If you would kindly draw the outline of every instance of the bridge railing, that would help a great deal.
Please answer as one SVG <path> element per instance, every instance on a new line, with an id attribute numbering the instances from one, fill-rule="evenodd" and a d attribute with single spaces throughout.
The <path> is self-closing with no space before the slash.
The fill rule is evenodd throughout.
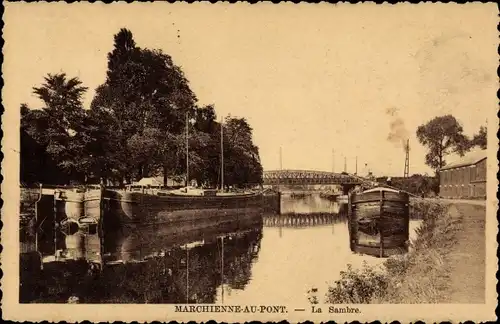
<path id="1" fill-rule="evenodd" d="M 362 181 L 355 179 L 345 179 L 323 178 L 305 178 L 301 179 L 293 178 L 276 178 L 274 179 L 264 178 L 264 185 L 279 185 L 277 184 L 289 185 L 298 184 L 296 185 L 309 184 L 361 184 Z"/>
<path id="2" fill-rule="evenodd" d="M 299 170 L 285 170 L 281 171 L 265 171 L 263 176 L 264 184 L 270 185 L 285 184 L 337 184 L 360 184 L 365 182 L 365 179 L 360 177 L 348 174 L 342 174 L 336 173 L 315 171 Z"/>

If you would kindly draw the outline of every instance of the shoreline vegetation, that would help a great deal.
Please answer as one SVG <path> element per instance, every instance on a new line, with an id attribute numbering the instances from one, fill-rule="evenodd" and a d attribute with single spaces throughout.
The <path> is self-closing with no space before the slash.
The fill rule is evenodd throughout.
<path id="1" fill-rule="evenodd" d="M 410 203 L 411 207 L 411 219 L 423 219 L 422 223 L 417 230 L 417 238 L 411 242 L 410 250 L 407 254 L 389 257 L 380 265 L 372 266 L 363 261 L 363 266 L 357 269 L 348 264 L 346 270 L 340 272 L 340 278 L 330 285 L 325 297 L 318 296 L 318 290 L 313 288 L 308 293 L 308 298 L 311 304 L 325 303 L 340 304 L 379 304 L 390 303 L 394 304 L 403 303 L 407 304 L 416 303 L 438 303 L 445 300 L 445 293 L 448 288 L 451 269 L 449 253 L 451 249 L 457 242 L 457 236 L 463 225 L 463 217 L 455 205 L 420 199 L 412 199 Z"/>

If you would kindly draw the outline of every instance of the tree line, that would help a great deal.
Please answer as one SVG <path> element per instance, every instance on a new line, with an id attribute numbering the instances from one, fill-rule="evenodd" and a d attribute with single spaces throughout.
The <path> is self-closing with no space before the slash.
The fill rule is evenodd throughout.
<path id="1" fill-rule="evenodd" d="M 390 185 L 394 187 L 405 191 L 415 195 L 420 196 L 430 197 L 438 193 L 439 193 L 439 178 L 435 176 L 431 176 L 419 174 L 414 174 L 408 177 L 390 177 Z M 376 181 L 380 183 L 387 184 L 389 177 L 386 176 L 382 177 L 377 177 Z"/>
<path id="2" fill-rule="evenodd" d="M 48 74 L 41 85 L 33 88 L 33 92 L 43 103 L 42 109 L 32 109 L 25 104 L 21 104 L 21 181 L 25 183 L 41 182 L 54 184 L 91 183 L 101 179 L 121 183 L 130 183 L 143 177 L 163 175 L 164 179 L 184 179 L 186 172 L 186 140 L 189 144 L 189 176 L 200 184 L 217 187 L 221 178 L 221 127 L 223 128 L 224 184 L 238 186 L 261 183 L 263 170 L 261 166 L 258 147 L 253 143 L 251 127 L 245 118 L 228 117 L 218 123 L 214 105 L 200 106 L 181 68 L 174 63 L 171 57 L 161 51 L 137 47 L 131 31 L 122 28 L 114 37 L 114 47 L 108 55 L 106 81 L 97 88 L 89 109 L 84 109 L 82 97 L 88 90 L 78 78 L 70 78 L 65 73 Z M 190 128 L 186 137 L 186 122 Z"/>
<path id="3" fill-rule="evenodd" d="M 463 133 L 463 128 L 459 121 L 452 115 L 445 115 L 437 117 L 418 127 L 416 133 L 418 139 L 421 144 L 427 147 L 428 151 L 425 157 L 425 163 L 437 172 L 446 165 L 446 157 L 453 153 L 463 156 L 469 151 L 474 148 L 486 149 L 487 143 L 487 126 L 480 126 L 479 131 L 470 138 Z"/>

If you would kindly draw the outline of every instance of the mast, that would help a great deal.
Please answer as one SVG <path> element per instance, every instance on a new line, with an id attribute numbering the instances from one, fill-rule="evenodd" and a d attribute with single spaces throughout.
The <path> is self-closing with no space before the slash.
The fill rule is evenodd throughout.
<path id="1" fill-rule="evenodd" d="M 186 111 L 186 181 L 185 179 L 186 184 L 186 188 L 188 187 L 189 177 L 189 156 L 188 139 L 189 134 L 188 130 L 189 126 L 188 128 L 189 121 L 188 120 L 188 114 Z"/>
<path id="2" fill-rule="evenodd" d="M 356 162 L 355 175 L 357 175 L 357 170 L 358 162 L 358 158 L 356 155 Z"/>
<path id="3" fill-rule="evenodd" d="M 347 166 L 346 157 L 344 157 L 344 172 L 347 172 Z"/>
<path id="4" fill-rule="evenodd" d="M 282 148 L 280 145 L 280 156 L 279 154 L 280 160 L 280 171 L 281 171 L 283 170 L 282 165 Z"/>
<path id="5" fill-rule="evenodd" d="M 332 173 L 336 172 L 335 171 L 335 160 L 334 149 L 332 149 Z"/>
<path id="6" fill-rule="evenodd" d="M 223 144 L 223 120 L 221 116 L 221 143 L 220 141 L 221 149 L 221 191 L 224 191 L 224 163 Z"/>
<path id="7" fill-rule="evenodd" d="M 280 170 L 278 178 L 278 191 L 280 191 L 281 187 L 281 183 L 282 167 L 282 148 L 280 145 L 279 156 Z"/>

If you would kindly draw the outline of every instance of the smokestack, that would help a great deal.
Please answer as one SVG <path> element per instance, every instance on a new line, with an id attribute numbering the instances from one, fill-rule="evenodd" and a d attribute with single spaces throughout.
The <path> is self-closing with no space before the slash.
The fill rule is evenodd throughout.
<path id="1" fill-rule="evenodd" d="M 281 146 L 279 152 L 280 166 L 280 170 L 282 170 L 282 148 Z"/>
<path id="2" fill-rule="evenodd" d="M 336 172 L 335 171 L 335 160 L 334 153 L 334 149 L 332 149 L 332 173 Z"/>

